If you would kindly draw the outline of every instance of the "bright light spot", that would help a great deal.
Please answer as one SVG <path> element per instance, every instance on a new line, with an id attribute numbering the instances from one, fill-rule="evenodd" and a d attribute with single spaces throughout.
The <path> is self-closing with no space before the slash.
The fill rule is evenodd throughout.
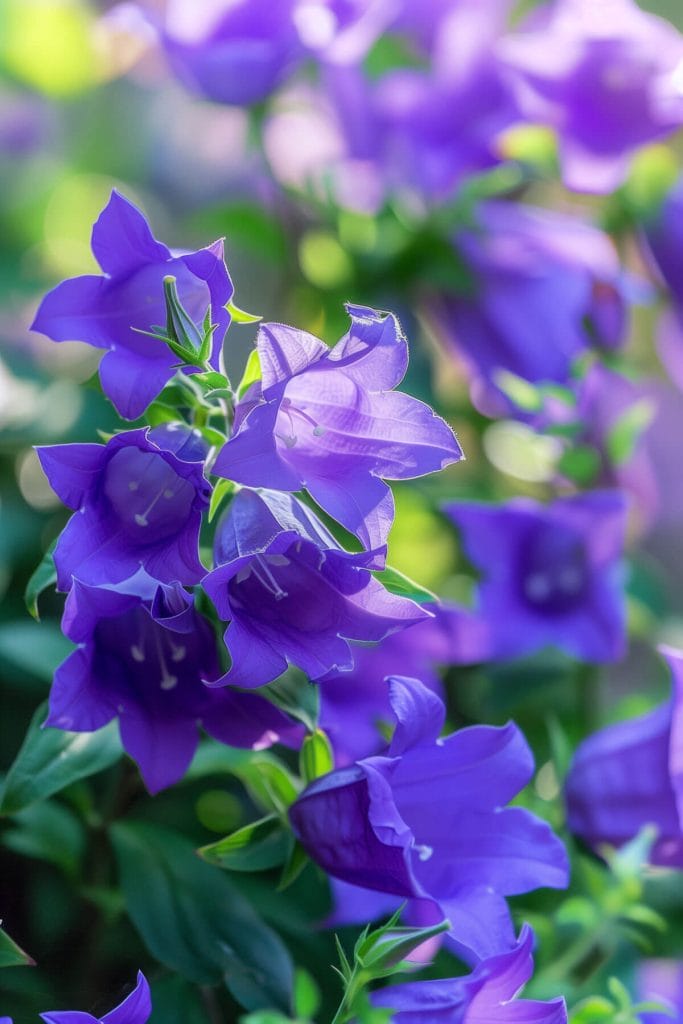
<path id="1" fill-rule="evenodd" d="M 319 288 L 333 288 L 343 284 L 350 279 L 352 272 L 351 260 L 334 236 L 322 231 L 310 231 L 303 236 L 299 248 L 299 260 L 302 272 L 309 282 Z"/>
<path id="2" fill-rule="evenodd" d="M 89 87 L 97 79 L 91 29 L 94 22 L 93 15 L 85 4 L 76 0 L 5 0 L 0 45 L 0 59 L 10 72 L 23 82 L 50 96 L 65 96 L 77 93 Z"/>
<path id="3" fill-rule="evenodd" d="M 501 420 L 488 427 L 483 438 L 483 445 L 487 456 L 496 469 L 518 479 L 530 482 L 546 482 L 554 476 L 556 464 L 562 453 L 562 444 L 557 438 L 541 436 L 524 424 L 509 420 Z"/>
<path id="4" fill-rule="evenodd" d="M 53 509 L 61 505 L 60 500 L 52 490 L 42 469 L 37 455 L 33 449 L 28 449 L 18 456 L 16 471 L 18 485 L 24 499 L 31 507 L 41 510 Z"/>
<path id="5" fill-rule="evenodd" d="M 560 792 L 560 787 L 553 763 L 549 761 L 542 766 L 537 775 L 535 783 L 535 788 L 537 793 L 540 798 L 547 801 L 551 801 L 557 798 Z"/>

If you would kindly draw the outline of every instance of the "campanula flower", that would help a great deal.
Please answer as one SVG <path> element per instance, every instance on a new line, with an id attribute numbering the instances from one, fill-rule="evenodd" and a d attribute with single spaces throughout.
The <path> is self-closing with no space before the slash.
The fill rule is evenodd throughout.
<path id="1" fill-rule="evenodd" d="M 516 996 L 530 979 L 533 971 L 533 931 L 525 924 L 514 949 L 482 960 L 468 976 L 454 978 L 401 983 L 372 992 L 370 999 L 373 1006 L 390 1008 L 393 1012 L 391 1020 L 397 1024 L 463 1024 L 567 1024 L 567 1013 L 564 1000 L 559 998 L 546 1002 L 531 1000 L 516 1000 Z"/>
<path id="2" fill-rule="evenodd" d="M 124 1001 L 101 1018 L 96 1018 L 87 1012 L 69 1011 L 53 1011 L 41 1014 L 42 1020 L 49 1024 L 146 1024 L 152 1012 L 151 996 L 149 986 L 143 974 L 138 971 L 136 987 Z"/>
<path id="3" fill-rule="evenodd" d="M 114 189 L 108 203 L 93 227 L 91 248 L 103 272 L 101 276 L 87 275 L 66 280 L 46 295 L 31 327 L 56 341 L 82 341 L 106 351 L 99 370 L 103 389 L 123 418 L 136 420 L 174 374 L 177 358 L 163 342 L 139 332 L 167 324 L 163 284 L 164 276 L 174 276 L 180 301 L 195 322 L 201 324 L 210 305 L 212 323 L 217 325 L 213 337 L 212 365 L 217 369 L 220 350 L 230 319 L 225 307 L 234 291 L 223 258 L 223 242 L 219 241 L 204 249 L 184 254 L 174 254 L 162 243 L 155 240 L 141 211 Z"/>
<path id="4" fill-rule="evenodd" d="M 669 1024 L 673 1021 L 683 1018 L 683 962 L 665 959 L 644 959 L 638 966 L 638 987 L 640 998 L 647 1001 L 654 1001 L 665 1005 L 671 1011 L 667 1013 L 647 1012 L 639 1015 L 642 1024 Z"/>
<path id="5" fill-rule="evenodd" d="M 499 45 L 499 53 L 508 67 L 521 111 L 528 120 L 549 125 L 558 131 L 563 179 L 568 188 L 603 194 L 616 188 L 625 178 L 633 154 L 642 146 L 661 137 L 683 124 L 683 36 L 667 21 L 640 9 L 632 0 L 556 0 L 547 11 L 532 15 L 526 30 L 507 37 Z"/>
<path id="6" fill-rule="evenodd" d="M 229 671 L 214 684 L 259 687 L 282 674 L 290 663 L 302 669 L 312 681 L 333 672 L 351 670 L 354 661 L 348 640 L 377 642 L 392 632 L 426 619 L 429 615 L 412 601 L 389 593 L 370 573 L 371 553 L 351 554 L 343 550 L 316 516 L 292 496 L 278 492 L 241 489 L 233 499 L 215 534 L 215 568 L 201 582 L 223 620 L 230 621 L 224 637 L 233 662 Z"/>
<path id="7" fill-rule="evenodd" d="M 333 877 L 354 885 L 431 905 L 439 920 L 448 917 L 452 926 L 448 937 L 466 959 L 478 959 L 511 949 L 515 941 L 504 897 L 544 886 L 560 888 L 567 884 L 568 863 L 564 847 L 549 826 L 524 809 L 506 806 L 532 778 L 534 761 L 522 734 L 512 722 L 501 728 L 474 726 L 440 739 L 446 713 L 442 701 L 419 681 L 395 676 L 389 680 L 392 711 L 398 725 L 386 754 L 367 758 L 328 774 L 310 784 L 288 811 L 294 832 L 311 857 Z"/>
<path id="8" fill-rule="evenodd" d="M 625 647 L 624 571 L 621 560 L 626 527 L 626 500 L 619 491 L 598 491 L 559 499 L 547 506 L 523 497 L 498 505 L 464 501 L 446 505 L 444 510 L 460 530 L 463 551 L 480 575 L 477 611 L 491 625 L 492 659 L 507 659 L 552 645 L 580 659 L 601 662 L 619 659 Z"/>
<path id="9" fill-rule="evenodd" d="M 117 434 L 105 445 L 76 443 L 37 448 L 39 458 L 54 492 L 75 512 L 59 539 L 54 555 L 60 589 L 69 590 L 72 574 L 88 584 L 117 583 L 135 574 L 140 567 L 162 582 L 196 583 L 206 573 L 198 557 L 198 541 L 202 511 L 208 507 L 211 488 L 202 471 L 206 448 L 202 437 L 179 425 L 163 425 L 154 429 L 144 428 Z"/>
<path id="10" fill-rule="evenodd" d="M 566 782 L 566 797 L 569 828 L 596 850 L 603 844 L 619 846 L 634 838 L 645 825 L 652 824 L 658 829 L 658 837 L 650 855 L 651 863 L 683 868 L 683 652 L 670 648 L 661 648 L 672 674 L 673 690 L 671 699 L 647 714 L 611 725 L 597 732 L 581 743 L 575 753 Z"/>
<path id="11" fill-rule="evenodd" d="M 61 630 L 78 646 L 56 670 L 50 697 L 47 725 L 75 732 L 93 732 L 117 717 L 124 748 L 137 763 L 149 792 L 154 793 L 177 782 L 184 774 L 197 748 L 199 723 L 214 738 L 233 746 L 260 748 L 270 745 L 293 727 L 273 705 L 254 695 L 210 691 L 201 681 L 219 672 L 215 639 L 209 624 L 195 611 L 192 597 L 179 584 L 161 585 L 141 571 L 135 577 L 117 586 L 92 586 L 75 579 L 66 603 Z"/>
<path id="12" fill-rule="evenodd" d="M 248 391 L 236 414 L 236 431 L 217 457 L 213 472 L 240 483 L 294 492 L 305 487 L 317 503 L 371 549 L 384 546 L 394 515 L 393 497 L 385 479 L 409 479 L 433 472 L 461 459 L 463 454 L 450 427 L 426 405 L 404 393 L 393 391 L 407 371 L 408 345 L 395 316 L 350 304 L 351 329 L 332 349 L 308 333 L 278 323 L 261 326 L 257 341 L 263 379 Z"/>
<path id="13" fill-rule="evenodd" d="M 453 281 L 453 291 L 430 296 L 427 307 L 444 342 L 463 356 L 475 377 L 494 387 L 496 370 L 504 369 L 530 381 L 566 382 L 574 360 L 594 342 L 610 350 L 622 342 L 626 323 L 626 305 L 622 294 L 619 258 L 609 237 L 587 222 L 552 211 L 517 203 L 490 200 L 476 208 L 476 226 L 462 230 L 453 238 L 457 258 L 462 267 L 462 281 Z"/>

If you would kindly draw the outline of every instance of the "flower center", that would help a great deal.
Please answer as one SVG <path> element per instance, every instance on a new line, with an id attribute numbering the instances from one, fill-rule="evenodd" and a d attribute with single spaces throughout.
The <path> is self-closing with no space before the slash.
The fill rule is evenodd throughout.
<path id="1" fill-rule="evenodd" d="M 303 424 L 305 430 L 311 433 L 313 437 L 320 437 L 325 433 L 325 429 L 312 417 L 294 404 L 291 399 L 285 396 L 282 401 L 280 408 L 275 435 L 288 449 L 294 447 L 300 440 L 295 423 L 297 419 L 300 425 Z"/>
<path id="2" fill-rule="evenodd" d="M 192 484 L 180 477 L 161 455 L 131 447 L 116 452 L 107 465 L 104 476 L 104 493 L 118 521 L 119 525 L 130 538 L 144 544 L 149 544 L 174 535 L 182 530 L 190 514 L 195 493 Z"/>
<path id="3" fill-rule="evenodd" d="M 531 535 L 522 549 L 519 579 L 523 598 L 533 609 L 550 614 L 570 612 L 582 602 L 589 583 L 589 571 L 584 541 L 578 534 L 563 525 L 558 524 L 553 526 L 545 525 Z"/>

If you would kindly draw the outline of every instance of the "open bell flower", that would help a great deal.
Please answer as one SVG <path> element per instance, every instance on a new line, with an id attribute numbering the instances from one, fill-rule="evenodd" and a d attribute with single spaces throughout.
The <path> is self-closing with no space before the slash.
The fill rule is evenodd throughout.
<path id="1" fill-rule="evenodd" d="M 202 512 L 208 507 L 211 488 L 203 473 L 206 446 L 200 435 L 177 424 L 118 433 L 105 445 L 76 443 L 37 448 L 39 459 L 53 490 L 75 513 L 60 536 L 54 554 L 60 590 L 69 590 L 72 575 L 89 584 L 117 583 L 135 574 L 141 567 L 161 582 L 197 583 L 205 572 L 197 554 Z"/>
<path id="2" fill-rule="evenodd" d="M 96 1018 L 89 1013 L 76 1011 L 50 1011 L 40 1015 L 45 1024 L 146 1024 L 152 1012 L 151 994 L 148 983 L 142 972 L 138 972 L 136 987 L 119 1005 L 100 1018 Z"/>
<path id="3" fill-rule="evenodd" d="M 93 732 L 117 717 L 123 747 L 137 763 L 149 792 L 154 793 L 182 779 L 197 748 L 199 724 L 214 738 L 232 746 L 260 749 L 282 739 L 294 739 L 298 729 L 278 709 L 257 695 L 208 690 L 202 680 L 219 672 L 215 639 L 210 625 L 195 611 L 193 599 L 179 584 L 161 585 L 143 572 L 117 586 L 91 586 L 75 579 L 66 601 L 61 630 L 78 646 L 56 670 L 49 702 L 49 715 L 45 725 L 75 732 Z"/>
<path id="4" fill-rule="evenodd" d="M 233 663 L 228 672 L 211 685 L 261 686 L 283 673 L 291 663 L 316 681 L 333 672 L 351 670 L 354 660 L 348 640 L 377 642 L 392 632 L 428 618 L 430 614 L 410 600 L 389 593 L 371 574 L 372 553 L 351 554 L 342 549 L 320 520 L 293 496 L 274 491 L 239 490 L 218 526 L 215 539 L 215 568 L 201 582 L 223 621 L 230 621 L 224 639 Z"/>
<path id="5" fill-rule="evenodd" d="M 56 341 L 81 341 L 107 351 L 98 369 L 103 390 L 123 418 L 131 420 L 138 418 L 176 372 L 177 358 L 162 341 L 142 333 L 167 323 L 163 281 L 166 276 L 174 277 L 180 301 L 195 324 L 202 324 L 209 307 L 214 330 L 210 363 L 218 370 L 219 353 L 231 318 L 226 309 L 234 290 L 224 262 L 222 239 L 193 253 L 175 254 L 153 236 L 142 211 L 114 189 L 108 203 L 93 226 L 91 246 L 103 274 L 73 277 L 57 285 L 42 301 L 31 328 Z"/>
<path id="6" fill-rule="evenodd" d="M 477 1024 L 567 1024 L 567 1013 L 564 999 L 559 998 L 548 1001 L 516 999 L 517 995 L 533 974 L 533 931 L 525 924 L 514 948 L 481 961 L 470 974 L 462 977 L 401 983 L 380 989 L 370 995 L 370 1003 L 376 1007 L 386 1007 L 393 1011 L 391 1020 L 398 1024 Z"/>
<path id="7" fill-rule="evenodd" d="M 445 718 L 444 703 L 418 680 L 394 677 L 389 680 L 392 711 L 398 725 L 386 754 L 364 759 L 323 776 L 308 786 L 288 810 L 294 833 L 313 860 L 334 877 L 352 885 L 422 903 L 427 913 L 450 920 L 449 942 L 468 963 L 514 948 L 515 939 L 505 897 L 545 886 L 562 889 L 568 882 L 568 861 L 564 847 L 548 825 L 523 808 L 506 806 L 533 777 L 533 756 L 514 722 L 500 728 L 476 726 L 440 738 Z"/>
<path id="8" fill-rule="evenodd" d="M 647 825 L 655 825 L 657 837 L 649 857 L 652 864 L 683 868 L 683 652 L 665 646 L 661 650 L 672 674 L 673 690 L 671 699 L 647 714 L 608 726 L 584 740 L 576 749 L 567 778 L 565 792 L 570 830 L 597 851 L 604 844 L 618 847 L 632 839 Z"/>
<path id="9" fill-rule="evenodd" d="M 256 340 L 263 378 L 246 393 L 236 412 L 236 430 L 215 461 L 214 473 L 245 485 L 293 492 L 305 488 L 321 507 L 361 540 L 367 548 L 378 549 L 385 545 L 395 512 L 391 491 L 384 481 L 410 479 L 434 472 L 462 458 L 462 452 L 449 425 L 424 404 L 409 395 L 394 391 L 407 370 L 408 345 L 395 316 L 348 304 L 351 325 L 347 334 L 331 349 L 311 334 L 280 324 L 264 324 Z"/>

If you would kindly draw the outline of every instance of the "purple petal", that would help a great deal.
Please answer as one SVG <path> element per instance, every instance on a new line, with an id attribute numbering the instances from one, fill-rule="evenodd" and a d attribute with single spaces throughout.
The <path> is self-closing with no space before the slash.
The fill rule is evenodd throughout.
<path id="1" fill-rule="evenodd" d="M 282 712 L 267 700 L 255 695 L 244 693 L 235 693 L 224 689 L 220 694 L 220 702 L 216 702 L 204 716 L 201 723 L 208 734 L 221 742 L 231 746 L 260 750 L 271 746 L 277 742 L 293 743 L 297 746 L 303 737 L 302 727 L 295 724 Z"/>
<path id="2" fill-rule="evenodd" d="M 480 961 L 515 947 L 515 934 L 509 909 L 505 898 L 489 887 L 476 885 L 472 887 L 463 887 L 454 897 L 438 900 L 441 910 L 451 923 L 451 927 L 445 938 L 445 945 L 456 955 L 474 967 Z"/>
<path id="3" fill-rule="evenodd" d="M 207 682 L 212 686 L 232 685 L 250 689 L 264 685 L 281 675 L 287 668 L 287 660 L 253 631 L 245 628 L 235 619 L 230 624 L 224 635 L 225 643 L 232 660 L 231 668 L 220 679 Z"/>
<path id="4" fill-rule="evenodd" d="M 120 713 L 119 724 L 122 743 L 125 749 L 138 766 L 148 791 L 153 795 L 177 782 L 183 777 L 193 758 L 198 742 L 197 722 L 187 718 L 172 718 L 162 719 L 153 715 Z M 136 712 L 141 710 L 138 704 Z"/>
<path id="5" fill-rule="evenodd" d="M 89 1014 L 84 1012 L 74 1011 L 53 1011 L 39 1015 L 46 1024 L 99 1024 L 96 1018 Z"/>
<path id="6" fill-rule="evenodd" d="M 130 994 L 120 1005 L 105 1015 L 102 1019 L 102 1024 L 145 1024 L 152 1013 L 151 995 L 149 986 L 142 972 L 138 972 L 136 988 Z"/>
<path id="7" fill-rule="evenodd" d="M 380 478 L 347 468 L 345 473 L 336 473 L 334 477 L 309 476 L 306 481 L 307 490 L 321 508 L 329 510 L 337 521 L 356 536 L 367 549 L 377 551 L 381 549 L 385 552 L 389 532 L 393 524 L 395 509 L 393 495 L 390 488 Z"/>
<path id="8" fill-rule="evenodd" d="M 56 669 L 49 699 L 49 714 L 45 725 L 75 732 L 90 732 L 98 730 L 108 724 L 116 716 L 116 709 L 92 684 L 92 658 L 85 649 L 77 649 Z"/>
<path id="9" fill-rule="evenodd" d="M 93 253 L 104 273 L 111 276 L 128 275 L 148 263 L 162 263 L 171 258 L 171 253 L 166 246 L 154 239 L 147 221 L 141 211 L 131 202 L 117 191 L 113 189 L 109 202 L 99 216 L 93 227 L 91 243 Z"/>
<path id="10" fill-rule="evenodd" d="M 100 310 L 109 284 L 104 278 L 97 276 L 87 275 L 66 280 L 58 285 L 43 298 L 30 329 L 39 332 L 57 342 L 66 341 L 82 341 L 100 348 L 110 348 L 111 338 L 107 323 L 100 318 Z"/>
<path id="11" fill-rule="evenodd" d="M 277 385 L 286 383 L 294 376 L 303 372 L 329 354 L 329 349 L 323 342 L 308 333 L 286 325 L 274 323 L 261 325 L 257 338 L 257 347 L 260 359 L 262 375 L 262 386 L 264 397 L 270 397 L 268 392 Z"/>
<path id="12" fill-rule="evenodd" d="M 64 504 L 71 509 L 78 509 L 84 504 L 100 473 L 105 459 L 104 446 L 96 444 L 65 444 L 61 445 L 35 447 L 43 469 L 53 490 Z"/>
<path id="13" fill-rule="evenodd" d="M 160 353 L 156 356 L 144 356 L 128 349 L 114 348 L 106 354 L 100 365 L 100 378 L 104 392 L 110 399 L 121 416 L 128 420 L 134 420 L 140 417 L 149 405 L 153 401 L 175 373 L 174 365 L 175 357 L 158 341 L 155 351 Z"/>
<path id="14" fill-rule="evenodd" d="M 417 680 L 399 676 L 392 676 L 389 681 L 391 707 L 397 723 L 389 751 L 390 756 L 400 755 L 410 748 L 422 743 L 430 744 L 439 737 L 445 721 L 445 707 L 442 700 L 422 683 Z"/>
<path id="15" fill-rule="evenodd" d="M 408 364 L 408 350 L 407 341 L 394 314 L 384 314 L 368 307 L 347 304 L 346 308 L 352 320 L 350 329 L 329 354 L 329 363 L 343 369 L 345 374 L 356 381 L 363 388 L 372 391 L 388 391 L 397 386 L 404 377 Z"/>
<path id="16" fill-rule="evenodd" d="M 283 460 L 278 450 L 274 434 L 276 422 L 279 412 L 279 404 L 274 401 L 255 406 L 249 413 L 240 429 L 222 448 L 214 465 L 215 474 L 246 485 L 257 486 L 267 483 L 269 487 L 287 491 L 296 491 L 302 487 L 302 481 L 298 473 Z"/>

